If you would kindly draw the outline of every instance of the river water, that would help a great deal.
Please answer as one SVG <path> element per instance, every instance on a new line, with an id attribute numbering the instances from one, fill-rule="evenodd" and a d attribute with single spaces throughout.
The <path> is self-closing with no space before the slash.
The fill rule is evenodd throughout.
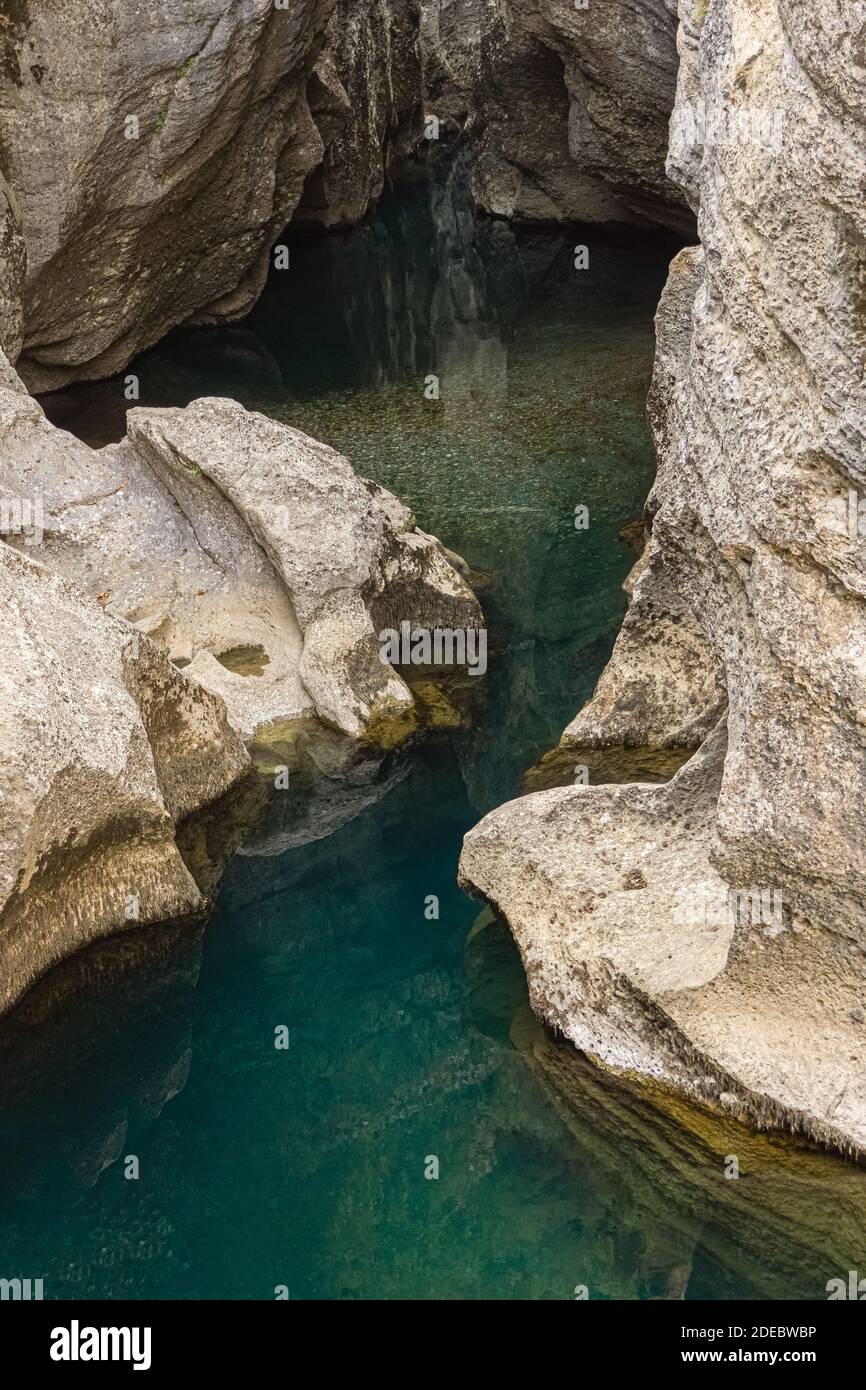
<path id="1" fill-rule="evenodd" d="M 781 1138 L 758 1137 L 663 1097 L 610 1083 L 533 1020 L 518 958 L 507 931 L 455 887 L 461 837 L 487 810 L 520 792 L 522 775 L 552 744 L 595 684 L 623 615 L 622 581 L 635 557 L 617 531 L 640 514 L 654 469 L 643 408 L 652 364 L 654 310 L 673 247 L 652 238 L 529 232 L 472 216 L 461 167 L 440 166 L 389 191 L 374 217 L 354 233 L 291 245 L 288 270 L 274 271 L 256 311 L 240 326 L 176 334 L 133 364 L 143 405 L 182 405 L 197 395 L 231 395 L 342 449 L 359 472 L 388 486 L 476 570 L 492 637 L 488 675 L 435 703 L 435 727 L 410 750 L 336 774 L 332 751 L 313 736 L 292 793 L 221 811 L 187 836 L 190 859 L 217 890 L 216 914 L 205 932 L 149 931 L 85 953 L 51 977 L 0 1030 L 0 1276 L 43 1278 L 46 1297 L 226 1298 L 496 1299 L 824 1297 L 826 1280 L 866 1266 L 866 1179 L 859 1170 Z M 123 434 L 124 379 L 68 390 L 44 403 L 52 418 L 98 446 Z M 589 244 L 589 270 L 575 269 L 575 241 Z M 589 529 L 575 528 L 575 507 L 588 507 Z M 732 1153 L 742 1176 L 724 1177 Z"/>

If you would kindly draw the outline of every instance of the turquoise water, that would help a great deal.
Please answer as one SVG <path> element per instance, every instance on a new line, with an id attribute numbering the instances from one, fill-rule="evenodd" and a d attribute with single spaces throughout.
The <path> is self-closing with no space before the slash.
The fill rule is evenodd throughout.
<path id="1" fill-rule="evenodd" d="M 230 394 L 340 447 L 363 473 L 389 486 L 478 571 L 492 638 L 489 672 L 467 705 L 462 727 L 441 729 L 401 754 L 355 765 L 347 782 L 307 772 L 267 804 L 225 810 L 189 839 L 219 885 L 215 917 L 204 934 L 152 930 L 88 952 L 56 973 L 0 1030 L 0 1275 L 44 1278 L 46 1297 L 273 1298 L 281 1286 L 295 1299 L 569 1299 L 584 1285 L 592 1298 L 823 1296 L 825 1280 L 863 1262 L 864 1175 L 829 1158 L 659 1104 L 606 1081 L 534 1023 L 509 933 L 459 892 L 454 881 L 462 836 L 488 809 L 518 792 L 521 775 L 552 743 L 595 683 L 622 617 L 621 583 L 634 557 L 616 532 L 640 513 L 654 468 L 643 408 L 653 355 L 652 319 L 671 248 L 648 239 L 590 238 L 590 271 L 573 270 L 574 237 L 524 232 L 471 216 L 459 171 L 441 170 L 390 193 L 373 219 L 351 235 L 291 246 L 291 270 L 274 273 L 260 304 L 243 326 L 175 336 L 137 361 L 142 404 L 182 404 L 199 394 Z M 122 381 L 69 391 L 46 402 L 52 417 L 97 444 L 122 434 Z M 222 867 L 220 845 L 241 820 L 241 850 Z M 725 1182 L 723 1158 L 739 1153 L 743 1178 Z M 575 506 L 589 507 L 589 530 L 575 530 Z M 439 400 L 424 398 L 429 375 L 439 376 Z M 289 1028 L 289 1048 L 274 1048 L 278 1027 Z M 140 1177 L 123 1176 L 134 1154 Z M 424 915 L 434 894 L 439 918 Z"/>

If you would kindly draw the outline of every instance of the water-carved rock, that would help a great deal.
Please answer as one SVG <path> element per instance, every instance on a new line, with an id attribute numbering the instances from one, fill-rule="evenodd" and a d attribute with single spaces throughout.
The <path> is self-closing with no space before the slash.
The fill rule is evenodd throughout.
<path id="1" fill-rule="evenodd" d="M 388 492 L 356 476 L 345 457 L 299 432 L 223 399 L 198 400 L 184 410 L 132 410 L 123 442 L 95 451 L 51 425 L 27 392 L 0 384 L 0 494 L 39 508 L 39 523 L 9 534 L 8 541 L 76 582 L 91 599 L 151 637 L 190 677 L 225 700 L 233 726 L 248 738 L 264 726 L 316 715 L 347 735 L 391 743 L 412 731 L 415 701 L 401 677 L 380 655 L 379 632 L 407 622 L 421 628 L 476 628 L 482 623 L 481 607 L 437 540 L 416 529 L 407 509 Z"/>
<path id="2" fill-rule="evenodd" d="M 241 742 L 229 727 L 222 702 L 177 671 L 155 645 L 87 599 L 76 587 L 8 545 L 0 544 L 0 584 L 5 634 L 0 715 L 0 1013 L 9 1008 L 49 967 L 92 941 L 122 929 L 200 913 L 205 903 L 181 858 L 174 840 L 175 823 L 220 795 L 246 772 L 249 762 Z"/>
<path id="3" fill-rule="evenodd" d="M 680 82 L 668 166 L 700 213 L 701 246 L 678 255 L 659 310 L 657 366 L 649 405 L 660 467 L 647 509 L 651 537 L 624 634 L 592 702 L 568 730 L 568 742 L 697 741 L 726 693 L 724 722 L 666 788 L 593 786 L 547 792 L 499 809 L 466 837 L 463 880 L 501 908 L 521 942 L 537 1010 L 581 1046 L 614 1066 L 650 1073 L 680 1089 L 719 1095 L 758 1125 L 787 1125 L 845 1149 L 866 1150 L 866 1094 L 861 1023 L 866 985 L 866 559 L 860 493 L 866 484 L 863 293 L 866 258 L 864 100 L 855 12 L 742 0 L 682 1 Z"/>
<path id="4" fill-rule="evenodd" d="M 180 322 L 221 322 L 238 318 L 251 306 L 265 282 L 271 246 L 297 206 L 306 176 L 322 159 L 323 145 L 307 104 L 307 83 L 332 9 L 329 0 L 310 0 L 279 7 L 271 0 L 159 0 L 145 7 L 66 0 L 62 15 L 44 0 L 26 0 L 0 29 L 0 123 L 3 135 L 4 172 L 17 200 L 27 253 L 22 374 L 33 391 L 109 375 Z"/>

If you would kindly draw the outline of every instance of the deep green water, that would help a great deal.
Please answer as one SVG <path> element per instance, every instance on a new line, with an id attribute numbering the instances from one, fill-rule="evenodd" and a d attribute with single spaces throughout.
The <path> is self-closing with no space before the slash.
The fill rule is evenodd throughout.
<path id="1" fill-rule="evenodd" d="M 46 1297 L 269 1298 L 284 1284 L 293 1298 L 568 1299 L 584 1284 L 592 1297 L 823 1297 L 826 1279 L 866 1264 L 864 1175 L 840 1162 L 683 1111 L 674 1115 L 604 1081 L 532 1021 L 519 962 L 507 932 L 458 891 L 454 878 L 463 833 L 493 806 L 517 793 L 522 772 L 550 747 L 594 684 L 622 618 L 621 583 L 634 557 L 616 531 L 640 512 L 654 469 L 643 409 L 653 352 L 652 319 L 671 248 L 647 238 L 590 240 L 590 271 L 572 268 L 573 236 L 521 233 L 471 216 L 458 178 L 441 175 L 388 196 L 374 219 L 352 235 L 293 247 L 290 270 L 273 274 L 263 300 L 243 326 L 175 336 L 137 362 L 142 404 L 182 404 L 200 394 L 230 394 L 341 448 L 359 471 L 387 485 L 413 507 L 419 521 L 489 577 L 482 595 L 494 638 L 490 666 L 463 728 L 433 734 L 404 754 L 356 769 L 350 784 L 303 780 L 259 815 L 223 874 L 215 918 L 203 935 L 152 931 L 88 953 L 56 973 L 0 1031 L 0 1276 L 44 1278 Z M 53 418 L 98 444 L 123 433 L 122 381 L 69 391 L 47 403 Z M 740 1155 L 742 1179 L 725 1181 L 723 1158 Z M 440 400 L 423 397 L 428 374 L 440 376 Z M 574 508 L 589 507 L 589 530 L 575 530 Z M 278 1025 L 291 1029 L 288 1051 L 273 1047 Z M 139 1157 L 139 1180 L 124 1178 L 126 1155 Z M 213 853 L 229 815 L 207 830 Z M 428 895 L 439 897 L 439 920 L 424 917 Z"/>

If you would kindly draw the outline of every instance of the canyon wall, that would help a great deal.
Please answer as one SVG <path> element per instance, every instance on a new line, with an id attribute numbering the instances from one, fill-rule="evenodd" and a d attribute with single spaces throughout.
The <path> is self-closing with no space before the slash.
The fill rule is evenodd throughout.
<path id="1" fill-rule="evenodd" d="M 417 4 L 408 0 L 298 0 L 277 6 L 273 0 L 159 0 L 144 11 L 111 1 L 69 0 L 61 23 L 48 0 L 20 0 L 0 27 L 0 166 L 11 194 L 0 184 L 0 272 L 15 255 L 18 281 L 23 273 L 22 248 L 27 246 L 24 284 L 0 294 L 0 341 L 13 362 L 21 349 L 15 302 L 20 295 L 24 328 L 20 374 L 34 392 L 111 374 L 179 323 L 206 324 L 242 318 L 258 296 L 268 273 L 271 247 L 293 216 L 323 228 L 355 224 L 381 193 L 387 165 L 406 154 L 420 136 L 423 102 Z"/>
<path id="2" fill-rule="evenodd" d="M 241 316 L 254 301 L 267 275 L 269 248 L 299 202 L 305 177 L 323 157 L 322 141 L 310 114 L 305 90 L 330 16 L 331 0 L 301 0 L 282 10 L 269 0 L 159 0 L 146 6 L 67 0 L 61 15 L 47 0 L 17 0 L 0 32 L 0 139 L 3 173 L 17 200 L 20 230 L 27 248 L 22 374 L 31 390 L 47 389 L 73 379 L 109 375 L 181 321 L 211 322 Z"/>
<path id="3" fill-rule="evenodd" d="M 422 58 L 418 41 L 420 17 L 417 0 L 336 0 L 320 59 L 314 69 L 307 89 L 311 113 L 323 143 L 323 159 L 307 180 L 302 200 L 294 216 L 294 224 L 310 223 L 324 229 L 352 226 L 360 221 L 381 194 L 388 169 L 406 158 L 421 138 L 423 107 Z"/>
<path id="4" fill-rule="evenodd" d="M 478 151 L 475 198 L 486 211 L 527 221 L 616 221 L 690 228 L 691 214 L 663 171 L 676 68 L 672 0 L 593 0 L 586 12 L 555 0 L 295 0 L 279 6 L 272 0 L 157 0 L 143 10 L 110 0 L 67 0 L 61 24 L 50 0 L 11 0 L 0 24 L 0 343 L 33 392 L 113 374 L 175 326 L 227 322 L 244 316 L 263 288 L 274 244 L 288 224 L 327 230 L 357 223 L 381 194 L 386 174 L 409 156 L 431 148 L 424 140 L 467 138 Z"/>
<path id="5" fill-rule="evenodd" d="M 20 230 L 17 205 L 11 190 L 0 173 L 0 350 L 5 349 L 8 358 L 14 361 L 20 352 L 22 341 L 22 304 L 21 299 L 26 263 L 26 250 Z"/>
<path id="6" fill-rule="evenodd" d="M 498 0 L 483 20 L 478 53 L 477 99 L 473 119 L 479 128 L 475 189 L 478 202 L 486 210 L 514 219 L 546 222 L 614 221 L 646 226 L 659 223 L 692 235 L 694 222 L 685 200 L 665 176 L 665 158 L 677 70 L 675 0 L 588 0 L 583 8 L 568 0 Z"/>
<path id="7" fill-rule="evenodd" d="M 505 913 L 521 946 L 535 1009 L 581 1048 L 611 1067 L 639 1071 L 761 1125 L 784 1125 L 850 1150 L 866 1150 L 866 557 L 866 386 L 866 80 L 862 6 L 775 0 L 681 0 L 680 72 L 668 167 L 698 213 L 701 245 L 676 257 L 657 317 L 658 352 L 650 408 L 660 470 L 647 506 L 650 542 L 633 581 L 629 616 L 597 694 L 564 735 L 571 747 L 701 747 L 665 787 L 577 786 L 531 796 L 492 812 L 465 840 L 462 881 Z"/>

